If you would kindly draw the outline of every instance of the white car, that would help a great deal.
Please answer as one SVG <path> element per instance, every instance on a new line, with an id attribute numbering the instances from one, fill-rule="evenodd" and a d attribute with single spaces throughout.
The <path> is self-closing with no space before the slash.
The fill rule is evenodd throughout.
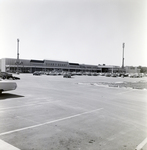
<path id="1" fill-rule="evenodd" d="M 0 79 L 0 94 L 4 91 L 15 90 L 17 88 L 17 84 L 13 81 L 4 80 Z"/>

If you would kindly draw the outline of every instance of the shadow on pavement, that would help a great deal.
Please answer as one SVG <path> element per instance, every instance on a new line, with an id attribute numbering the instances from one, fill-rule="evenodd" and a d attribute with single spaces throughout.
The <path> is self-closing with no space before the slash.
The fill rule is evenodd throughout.
<path id="1" fill-rule="evenodd" d="M 7 93 L 3 93 L 1 94 L 0 95 L 0 100 L 2 100 L 10 98 L 16 98 L 23 97 L 25 96 L 13 94 Z"/>

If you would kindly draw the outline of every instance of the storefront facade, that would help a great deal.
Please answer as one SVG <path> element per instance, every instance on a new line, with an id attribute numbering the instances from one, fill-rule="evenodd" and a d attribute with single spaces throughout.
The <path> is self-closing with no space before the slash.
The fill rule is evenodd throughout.
<path id="1" fill-rule="evenodd" d="M 23 73 L 32 73 L 35 71 L 45 71 L 45 72 L 54 70 L 65 71 L 71 71 L 80 72 L 78 71 L 87 72 L 117 72 L 121 69 L 120 68 L 119 66 L 107 66 L 91 65 L 75 63 L 71 63 L 67 61 L 63 61 L 49 60 L 38 60 L 30 59 L 32 60 L 24 59 L 19 59 L 19 60 L 11 58 L 4 58 L 0 59 L 0 68 L 2 72 L 9 72 L 14 73 L 18 72 Z"/>

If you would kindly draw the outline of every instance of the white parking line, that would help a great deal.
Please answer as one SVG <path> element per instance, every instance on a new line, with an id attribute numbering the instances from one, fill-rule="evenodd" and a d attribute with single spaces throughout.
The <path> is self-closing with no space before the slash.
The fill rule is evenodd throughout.
<path id="1" fill-rule="evenodd" d="M 116 95 L 126 94 L 127 93 L 133 92 L 133 90 L 131 89 L 127 89 L 127 91 L 116 93 Z"/>
<path id="2" fill-rule="evenodd" d="M 78 114 L 63 118 L 51 121 L 39 124 L 31 126 L 18 129 L 9 131 L 8 132 L 0 133 L 0 136 L 9 134 L 21 131 L 34 128 L 37 127 L 39 127 L 45 125 L 50 124 L 61 121 L 70 119 L 81 116 L 83 115 L 92 113 L 98 111 L 102 110 L 104 108 L 101 108 L 97 109 L 85 112 Z"/>
<path id="3" fill-rule="evenodd" d="M 14 109 L 19 108 L 32 106 L 37 105 L 43 105 L 49 103 L 59 102 L 59 100 L 55 100 L 57 101 L 52 101 L 44 102 L 40 102 L 32 103 L 20 106 L 8 107 L 4 108 L 0 108 L 0 112 L 4 110 Z"/>
<path id="4" fill-rule="evenodd" d="M 10 144 L 5 142 L 6 141 L 0 140 L 0 150 L 21 150 L 17 148 Z"/>
<path id="5" fill-rule="evenodd" d="M 147 138 L 145 139 L 137 146 L 135 150 L 141 150 L 147 143 Z"/>
<path id="6" fill-rule="evenodd" d="M 34 104 L 28 104 L 30 105 L 25 105 L 12 107 L 0 108 L 0 112 L 2 110 L 6 110 L 19 108 L 31 106 L 36 105 Z"/>

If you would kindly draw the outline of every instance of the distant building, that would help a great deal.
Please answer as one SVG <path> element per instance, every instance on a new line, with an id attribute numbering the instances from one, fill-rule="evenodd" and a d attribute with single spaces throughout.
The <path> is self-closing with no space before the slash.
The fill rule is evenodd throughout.
<path id="1" fill-rule="evenodd" d="M 125 68 L 126 73 L 140 73 L 140 69 L 137 68 L 139 67 L 127 66 Z"/>
<path id="2" fill-rule="evenodd" d="M 18 71 L 24 73 L 32 73 L 35 71 L 50 71 L 54 70 L 67 71 L 74 71 L 79 72 L 77 71 L 88 72 L 118 72 L 120 71 L 120 67 L 118 66 L 98 65 L 81 64 L 77 63 L 71 63 L 67 61 L 63 61 L 49 60 L 39 60 L 29 59 L 31 60 L 25 59 L 19 59 L 19 63 L 17 59 L 11 58 L 3 58 L 1 59 L 0 60 L 0 70 L 3 72 L 10 72 L 14 73 Z"/>

